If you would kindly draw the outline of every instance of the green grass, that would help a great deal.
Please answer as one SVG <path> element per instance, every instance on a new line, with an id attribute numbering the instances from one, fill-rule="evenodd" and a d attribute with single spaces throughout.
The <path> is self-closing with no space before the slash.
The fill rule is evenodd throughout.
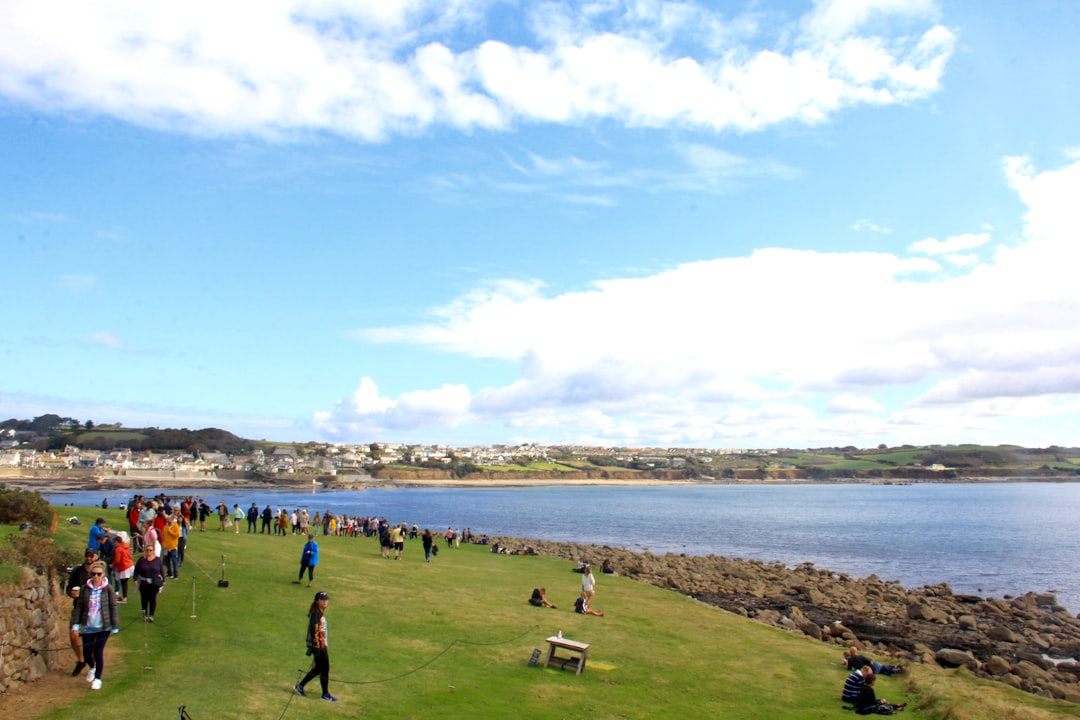
<path id="1" fill-rule="evenodd" d="M 504 465 L 488 465 L 478 466 L 481 470 L 486 471 L 516 473 L 531 473 L 540 472 L 544 473 L 557 472 L 573 472 L 578 469 L 564 464 L 549 462 L 535 461 L 526 466 L 516 464 Z"/>
<path id="2" fill-rule="evenodd" d="M 188 563 L 161 596 L 156 625 L 139 623 L 137 595 L 122 609 L 124 628 L 112 638 L 104 688 L 44 716 L 49 718 L 174 717 L 181 704 L 193 720 L 216 718 L 303 718 L 372 717 L 457 719 L 525 718 L 529 719 L 691 717 L 775 720 L 848 717 L 838 699 L 845 674 L 839 664 L 840 649 L 770 628 L 667 591 L 618 577 L 600 576 L 595 606 L 608 614 L 602 618 L 574 615 L 571 604 L 581 583 L 568 562 L 551 558 L 493 555 L 482 545 L 442 551 L 430 565 L 424 563 L 419 540 L 408 543 L 403 562 L 381 559 L 374 539 L 320 538 L 321 558 L 314 587 L 330 592 L 331 691 L 342 701 L 335 705 L 293 695 L 290 689 L 307 665 L 303 643 L 306 613 L 314 591 L 294 585 L 302 541 L 291 535 L 285 538 L 212 531 L 192 533 Z M 1080 717 L 1080 706 L 1055 703 L 957 673 L 918 667 L 909 676 L 879 680 L 879 696 L 912 703 L 908 717 L 972 720 Z M 545 637 L 561 630 L 565 636 L 593 645 L 584 674 L 527 666 L 534 647 L 546 651 Z M 84 546 L 88 526 L 61 525 L 57 540 L 71 547 Z M 120 511 L 68 507 L 64 513 L 90 519 L 102 513 L 115 527 L 123 527 Z M 557 610 L 534 608 L 525 602 L 533 586 L 545 586 Z M 224 554 L 229 588 L 216 587 Z M 993 713 L 984 711 L 986 697 L 999 703 Z"/>

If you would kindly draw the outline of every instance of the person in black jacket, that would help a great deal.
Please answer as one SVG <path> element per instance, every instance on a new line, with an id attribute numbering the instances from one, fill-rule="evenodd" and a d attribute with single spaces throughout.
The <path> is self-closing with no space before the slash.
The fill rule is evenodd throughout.
<path id="1" fill-rule="evenodd" d="M 247 529 L 248 534 L 256 532 L 256 528 L 259 517 L 259 511 L 256 504 L 253 502 L 247 511 L 246 515 L 248 528 Z"/>
<path id="2" fill-rule="evenodd" d="M 260 533 L 274 534 L 271 528 L 271 522 L 273 518 L 273 512 L 268 504 L 261 513 L 261 528 Z"/>
<path id="3" fill-rule="evenodd" d="M 325 613 L 328 603 L 328 596 L 326 592 L 321 591 L 316 593 L 310 608 L 306 635 L 307 655 L 312 656 L 312 665 L 308 672 L 300 682 L 294 686 L 295 693 L 306 697 L 305 685 L 317 676 L 320 678 L 322 693 L 321 699 L 331 702 L 336 702 L 337 698 L 330 694 L 328 685 L 329 681 L 330 664 L 328 655 L 327 626 Z"/>
<path id="4" fill-rule="evenodd" d="M 143 557 L 136 562 L 134 570 L 134 576 L 138 584 L 143 620 L 147 622 L 154 622 L 154 615 L 156 611 L 157 596 L 165 583 L 164 571 L 161 559 L 157 556 L 153 545 L 148 544 L 145 549 Z"/>
<path id="5" fill-rule="evenodd" d="M 86 661 L 91 667 L 86 680 L 91 682 L 91 690 L 101 690 L 104 668 L 104 649 L 109 635 L 118 632 L 120 624 L 115 591 L 106 579 L 106 566 L 104 562 L 96 561 L 89 566 L 90 578 L 83 586 L 75 601 L 71 616 L 71 630 L 80 634 Z"/>
<path id="6" fill-rule="evenodd" d="M 70 572 L 66 586 L 68 595 L 73 599 L 73 609 L 77 603 L 82 590 L 90 578 L 90 568 L 99 558 L 97 549 L 88 547 L 85 552 L 85 559 L 83 564 L 75 567 Z M 70 631 L 70 643 L 77 660 L 75 667 L 71 674 L 73 677 L 78 675 L 87 665 L 85 661 L 80 633 L 74 629 Z"/>

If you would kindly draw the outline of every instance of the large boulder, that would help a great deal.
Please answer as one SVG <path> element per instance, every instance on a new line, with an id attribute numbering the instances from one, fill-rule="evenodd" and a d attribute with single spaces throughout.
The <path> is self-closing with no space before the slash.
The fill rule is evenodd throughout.
<path id="1" fill-rule="evenodd" d="M 986 630 L 987 637 L 995 641 L 1002 642 L 1015 643 L 1019 642 L 1021 638 L 1008 627 L 1000 626 L 992 626 Z"/>
<path id="2" fill-rule="evenodd" d="M 916 620 L 922 620 L 944 624 L 948 623 L 948 615 L 943 611 L 924 602 L 917 602 L 907 605 L 907 615 L 909 619 Z"/>
<path id="3" fill-rule="evenodd" d="M 991 675 L 998 676 L 1004 675 L 1012 671 L 1011 665 L 1007 660 L 997 655 L 993 655 L 986 664 L 986 669 Z"/>
<path id="4" fill-rule="evenodd" d="M 1047 671 L 1035 664 L 1027 660 L 1022 660 L 1017 663 L 1013 669 L 1013 673 L 1024 679 L 1031 680 L 1035 680 L 1048 681 L 1052 680 L 1052 675 Z"/>
<path id="5" fill-rule="evenodd" d="M 953 648 L 941 648 L 935 654 L 935 659 L 938 664 L 947 667 L 966 667 L 973 671 L 979 669 L 979 662 L 970 651 L 966 651 Z"/>

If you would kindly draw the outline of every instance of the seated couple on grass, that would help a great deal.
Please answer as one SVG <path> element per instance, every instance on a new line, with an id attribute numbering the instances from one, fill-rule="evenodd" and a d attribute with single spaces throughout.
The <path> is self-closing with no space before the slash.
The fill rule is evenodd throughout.
<path id="1" fill-rule="evenodd" d="M 851 705 L 856 714 L 865 715 L 874 714 L 891 715 L 906 708 L 906 703 L 892 704 L 883 699 L 878 699 L 873 688 L 875 677 L 873 670 L 868 666 L 864 666 L 854 671 L 846 678 L 842 693 L 842 701 Z"/>

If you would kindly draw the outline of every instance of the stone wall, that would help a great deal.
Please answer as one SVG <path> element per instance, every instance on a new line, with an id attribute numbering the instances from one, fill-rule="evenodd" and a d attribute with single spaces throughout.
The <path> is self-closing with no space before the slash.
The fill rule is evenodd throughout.
<path id="1" fill-rule="evenodd" d="M 70 600 L 61 591 L 56 582 L 49 579 L 47 575 L 38 575 L 26 569 L 22 581 L 12 586 L 4 586 L 0 591 L 0 642 L 2 649 L 0 656 L 0 693 L 5 693 L 10 687 L 32 682 L 75 659 L 70 650 L 68 630 Z"/>

